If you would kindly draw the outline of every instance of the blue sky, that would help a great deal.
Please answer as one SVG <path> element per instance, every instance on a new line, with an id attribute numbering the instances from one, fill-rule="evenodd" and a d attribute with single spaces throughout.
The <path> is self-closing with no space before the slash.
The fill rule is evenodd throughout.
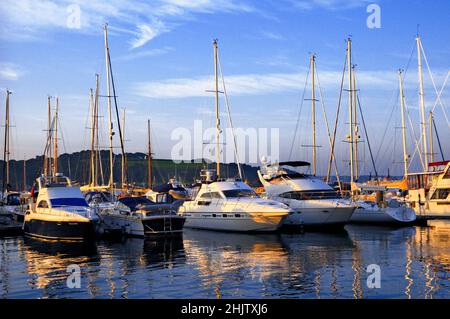
<path id="1" fill-rule="evenodd" d="M 391 173 L 401 173 L 401 148 L 399 130 L 398 84 L 396 70 L 407 66 L 419 24 L 423 45 L 436 87 L 440 90 L 449 69 L 450 45 L 450 3 L 443 1 L 282 0 L 274 1 L 201 0 L 107 1 L 92 0 L 50 1 L 2 0 L 0 7 L 0 85 L 4 102 L 5 88 L 12 89 L 11 108 L 13 127 L 14 158 L 33 157 L 43 151 L 47 95 L 59 96 L 64 145 L 62 149 L 70 153 L 88 147 L 88 92 L 94 85 L 94 74 L 99 72 L 101 79 L 101 93 L 106 94 L 104 80 L 103 23 L 109 22 L 111 56 L 120 106 L 127 108 L 126 151 L 146 151 L 146 119 L 151 118 L 155 157 L 169 158 L 174 141 L 169 136 L 176 127 L 192 128 L 195 118 L 213 124 L 214 99 L 206 90 L 214 88 L 211 78 L 213 72 L 212 38 L 219 38 L 220 56 L 229 95 L 233 119 L 235 127 L 280 128 L 280 155 L 283 160 L 288 158 L 294 132 L 299 105 L 311 52 L 315 52 L 327 115 L 330 121 L 334 120 L 341 71 L 345 55 L 345 39 L 351 34 L 362 105 L 372 145 L 378 155 L 377 163 L 382 174 L 391 166 Z M 405 76 L 405 93 L 415 131 L 419 133 L 417 67 L 415 51 Z M 293 155 L 297 159 L 311 159 L 311 150 L 300 146 L 310 141 L 309 104 L 305 101 Z M 449 127 L 439 103 L 434 114 L 445 154 L 450 157 Z M 324 172 L 328 151 L 326 135 L 321 112 L 318 106 L 319 156 L 319 172 Z M 370 29 L 366 26 L 367 6 L 376 2 L 381 8 L 381 29 Z M 346 143 L 341 143 L 346 133 L 345 106 L 337 136 L 339 165 L 345 170 Z M 427 111 L 435 105 L 436 95 L 424 62 L 425 92 Z M 74 8 L 80 8 L 81 28 L 72 28 L 70 23 Z M 448 115 L 449 92 L 446 86 L 441 94 L 441 101 Z M 365 172 L 370 173 L 367 148 L 360 159 L 365 161 Z M 101 106 L 106 116 L 106 100 L 101 100 Z M 413 141 L 409 139 L 409 147 L 413 153 Z M 393 117 L 387 126 L 391 112 Z"/>

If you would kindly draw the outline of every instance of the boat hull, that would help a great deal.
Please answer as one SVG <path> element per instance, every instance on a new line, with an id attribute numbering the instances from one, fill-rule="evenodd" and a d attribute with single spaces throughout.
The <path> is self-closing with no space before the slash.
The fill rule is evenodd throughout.
<path id="1" fill-rule="evenodd" d="M 238 214 L 232 213 L 224 213 L 220 212 L 214 213 L 204 213 L 200 212 L 198 213 L 186 213 L 186 220 L 185 227 L 190 228 L 219 231 L 236 232 L 273 232 L 279 229 L 282 220 L 286 215 L 286 213 L 280 214 L 256 213 L 242 213 Z"/>
<path id="2" fill-rule="evenodd" d="M 359 223 L 382 224 L 394 224 L 398 225 L 405 224 L 410 224 L 416 221 L 416 216 L 413 210 L 407 207 L 397 207 L 393 208 L 389 207 L 385 208 L 380 208 L 376 207 L 361 207 L 356 209 L 352 216 L 351 221 L 353 223 Z"/>
<path id="3" fill-rule="evenodd" d="M 138 217 L 115 214 L 106 214 L 101 216 L 101 222 L 99 226 L 99 233 L 103 235 L 125 235 L 135 237 L 160 236 L 168 236 L 180 234 L 182 233 L 185 222 L 185 217 L 176 215 L 170 216 L 155 216 L 147 217 L 142 219 Z"/>
<path id="4" fill-rule="evenodd" d="M 94 227 L 94 223 L 90 221 L 83 222 L 79 221 L 76 222 L 72 221 L 56 221 L 37 219 L 29 219 L 25 221 L 23 226 L 24 234 L 28 236 L 51 240 L 82 241 L 91 238 L 95 235 Z"/>
<path id="5" fill-rule="evenodd" d="M 323 227 L 323 228 L 342 227 L 349 222 L 356 207 L 329 207 L 331 208 L 322 207 L 320 208 L 306 208 L 298 209 L 284 219 L 283 223 L 283 227 L 288 228 L 301 226 L 307 228 L 311 228 L 311 229 Z"/>

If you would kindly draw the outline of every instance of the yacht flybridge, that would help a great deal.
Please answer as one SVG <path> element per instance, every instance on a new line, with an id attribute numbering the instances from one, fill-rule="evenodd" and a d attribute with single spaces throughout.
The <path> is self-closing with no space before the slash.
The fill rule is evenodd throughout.
<path id="1" fill-rule="evenodd" d="M 408 195 L 406 198 L 411 208 L 413 208 L 419 219 L 450 218 L 450 161 L 443 161 L 439 162 L 433 162 L 428 164 L 429 168 L 427 172 L 417 173 L 411 173 L 407 175 L 408 189 Z"/>
<path id="2" fill-rule="evenodd" d="M 25 216 L 23 228 L 25 234 L 29 236 L 53 240 L 60 240 L 79 241 L 84 240 L 94 235 L 95 231 L 95 225 L 99 219 L 94 210 L 89 207 L 78 186 L 74 186 L 69 178 L 58 173 L 53 176 L 42 176 L 37 179 L 38 193 L 36 201 L 33 195 L 28 209 Z"/>
<path id="3" fill-rule="evenodd" d="M 272 200 L 263 199 L 258 196 L 251 187 L 239 180 L 218 180 L 215 170 L 203 170 L 201 173 L 202 180 L 198 191 L 194 199 L 190 201 L 185 201 L 178 211 L 186 217 L 185 227 L 192 228 L 226 231 L 245 232 L 267 232 L 276 231 L 279 227 L 283 218 L 289 214 L 290 210 L 286 205 Z"/>
<path id="4" fill-rule="evenodd" d="M 259 178 L 264 187 L 267 198 L 272 199 L 285 204 L 291 208 L 294 212 L 283 221 L 283 225 L 289 227 L 295 227 L 299 226 L 310 227 L 342 226 L 349 222 L 352 215 L 356 207 L 350 200 L 344 199 L 330 186 L 318 178 L 305 174 L 299 172 L 297 168 L 311 165 L 309 163 L 300 161 L 275 163 L 271 165 L 264 161 L 258 173 Z"/>

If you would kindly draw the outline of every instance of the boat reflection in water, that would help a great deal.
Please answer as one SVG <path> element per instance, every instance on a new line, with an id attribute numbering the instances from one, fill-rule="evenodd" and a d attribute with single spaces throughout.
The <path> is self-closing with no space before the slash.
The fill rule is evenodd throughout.
<path id="1" fill-rule="evenodd" d="M 317 289 L 317 277 L 330 271 L 328 267 L 336 267 L 336 261 L 345 255 L 351 256 L 351 252 L 353 245 L 345 233 L 333 234 L 322 234 L 310 233 L 290 235 L 256 235 L 224 233 L 219 236 L 211 236 L 211 232 L 196 230 L 185 231 L 185 246 L 188 263 L 193 263 L 198 272 L 202 287 L 201 293 L 207 297 L 240 297 L 244 298 L 269 297 L 288 297 L 293 296 L 316 297 L 318 293 Z"/>
<path id="2" fill-rule="evenodd" d="M 450 282 L 447 277 L 450 270 L 450 222 L 433 221 L 429 227 L 390 228 L 377 226 L 348 225 L 342 233 L 256 234 L 219 233 L 210 231 L 186 229 L 182 237 L 146 240 L 139 238 L 132 238 L 116 241 L 97 241 L 90 244 L 74 243 L 49 243 L 38 240 L 20 237 L 0 238 L 0 297 L 5 298 L 237 298 L 410 298 L 450 298 Z M 381 288 L 369 288 L 366 281 L 371 273 L 366 271 L 371 263 L 381 267 Z M 68 274 L 67 266 L 78 265 L 81 271 L 81 288 L 71 289 L 67 285 Z"/>

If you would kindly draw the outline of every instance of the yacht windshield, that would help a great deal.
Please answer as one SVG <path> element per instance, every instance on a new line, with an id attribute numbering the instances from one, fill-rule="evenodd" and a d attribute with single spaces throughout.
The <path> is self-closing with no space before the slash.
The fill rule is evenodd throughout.
<path id="1" fill-rule="evenodd" d="M 227 190 L 223 191 L 223 195 L 224 194 L 226 198 L 238 198 L 242 197 L 249 198 L 255 198 L 259 196 L 252 190 L 248 189 L 235 189 L 233 190 Z"/>
<path id="2" fill-rule="evenodd" d="M 8 195 L 7 198 L 7 202 L 6 204 L 11 206 L 15 206 L 20 205 L 20 196 L 18 194 L 14 194 L 12 195 Z"/>
<path id="3" fill-rule="evenodd" d="M 83 198 L 56 198 L 50 200 L 51 204 L 51 205 L 53 208 L 65 206 L 74 206 L 87 207 L 88 205 L 85 199 Z"/>
<path id="4" fill-rule="evenodd" d="M 302 200 L 312 200 L 331 199 L 335 199 L 340 198 L 340 194 L 332 190 L 315 190 L 313 191 L 295 191 L 284 193 L 280 195 L 281 197 L 289 199 Z"/>

